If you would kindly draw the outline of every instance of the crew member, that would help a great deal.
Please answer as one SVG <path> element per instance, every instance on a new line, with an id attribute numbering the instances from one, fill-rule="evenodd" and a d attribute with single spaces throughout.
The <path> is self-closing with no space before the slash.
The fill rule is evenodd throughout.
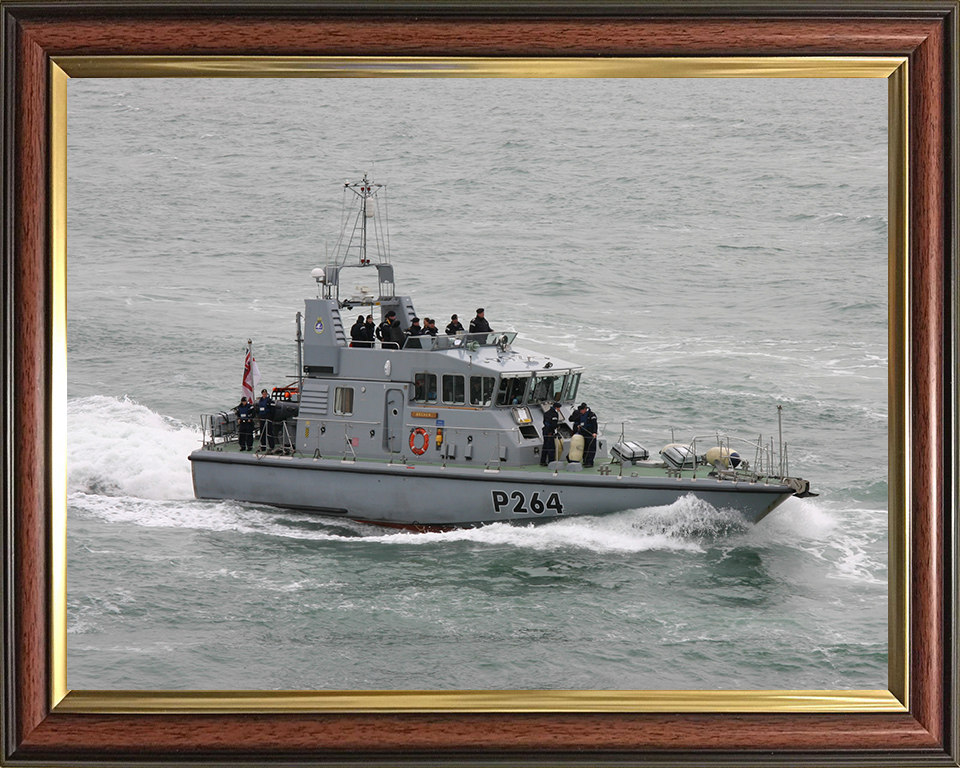
<path id="1" fill-rule="evenodd" d="M 542 433 L 543 439 L 543 446 L 541 451 L 540 466 L 547 466 L 556 459 L 556 443 L 557 429 L 560 416 L 560 402 L 554 402 L 549 409 L 544 412 Z"/>
<path id="2" fill-rule="evenodd" d="M 389 327 L 384 330 L 383 337 L 383 341 L 395 344 L 397 349 L 401 348 L 405 340 L 405 334 L 398 319 L 395 316 L 391 319 Z"/>
<path id="3" fill-rule="evenodd" d="M 396 312 L 392 310 L 388 311 L 383 320 L 376 330 L 376 338 L 383 342 L 390 341 L 389 332 L 390 327 L 396 316 Z"/>
<path id="4" fill-rule="evenodd" d="M 484 316 L 484 308 L 480 308 L 476 310 L 476 317 L 470 321 L 469 328 L 469 333 L 488 333 L 492 332 L 492 329 Z"/>
<path id="5" fill-rule="evenodd" d="M 361 347 L 366 345 L 362 343 L 364 340 L 364 315 L 359 315 L 355 323 L 350 330 L 351 339 L 352 339 L 350 347 Z"/>
<path id="6" fill-rule="evenodd" d="M 575 434 L 583 435 L 585 443 L 582 464 L 584 468 L 593 467 L 597 446 L 598 422 L 596 414 L 590 410 L 586 403 L 581 403 L 577 410 L 571 415 L 570 420 L 575 425 Z"/>
<path id="7" fill-rule="evenodd" d="M 244 395 L 236 409 L 238 417 L 238 431 L 240 451 L 253 451 L 254 417 L 254 408 Z"/>
<path id="8" fill-rule="evenodd" d="M 374 344 L 376 337 L 376 327 L 373 319 L 373 315 L 367 315 L 366 318 L 363 329 L 363 337 L 364 343 L 361 345 L 369 348 L 374 346 Z"/>
<path id="9" fill-rule="evenodd" d="M 274 404 L 272 400 L 269 396 L 266 389 L 261 389 L 261 396 L 257 402 L 257 414 L 260 420 L 260 435 L 259 446 L 261 451 L 267 448 L 273 449 L 276 444 L 276 439 L 273 428 L 274 410 Z"/>
<path id="10" fill-rule="evenodd" d="M 436 326 L 435 321 L 431 318 L 424 318 L 424 326 L 422 331 L 422 335 L 437 336 L 439 330 Z"/>
<path id="11" fill-rule="evenodd" d="M 451 322 L 445 327 L 445 335 L 454 335 L 465 330 L 464 328 L 458 319 L 458 315 L 454 313 L 451 317 Z"/>

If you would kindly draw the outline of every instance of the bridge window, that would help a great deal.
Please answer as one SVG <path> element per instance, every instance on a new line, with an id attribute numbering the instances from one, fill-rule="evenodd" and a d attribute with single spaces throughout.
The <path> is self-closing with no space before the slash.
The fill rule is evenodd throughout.
<path id="1" fill-rule="evenodd" d="M 494 377 L 470 376 L 470 404 L 477 406 L 489 406 L 492 402 L 496 379 Z"/>
<path id="2" fill-rule="evenodd" d="M 497 396 L 497 406 L 503 406 L 517 405 L 522 403 L 526 392 L 528 378 L 503 378 L 501 380 Z"/>
<path id="3" fill-rule="evenodd" d="M 465 405 L 464 377 L 460 375 L 444 374 L 442 377 L 442 401 L 447 404 Z"/>
<path id="4" fill-rule="evenodd" d="M 437 403 L 437 375 L 423 372 L 415 374 L 415 385 L 413 398 L 415 402 L 432 403 Z"/>
<path id="5" fill-rule="evenodd" d="M 580 371 L 569 376 L 569 379 L 566 384 L 566 389 L 561 399 L 573 401 L 576 398 L 581 376 Z"/>
<path id="6" fill-rule="evenodd" d="M 541 375 L 533 378 L 527 403 L 532 404 L 538 404 L 544 402 L 552 402 L 560 399 L 567 379 L 567 375 L 555 375 L 545 376 Z"/>

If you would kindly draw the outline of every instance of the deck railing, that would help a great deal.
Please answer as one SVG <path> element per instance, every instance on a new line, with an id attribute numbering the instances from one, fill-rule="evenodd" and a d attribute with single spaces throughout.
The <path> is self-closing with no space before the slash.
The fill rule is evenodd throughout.
<path id="1" fill-rule="evenodd" d="M 423 335 L 406 337 L 403 343 L 382 341 L 362 342 L 352 342 L 349 346 L 354 349 L 376 349 L 436 351 L 461 348 L 471 350 L 486 346 L 495 346 L 506 347 L 513 343 L 518 333 L 510 332 L 472 333 L 461 333 L 454 335 Z"/>

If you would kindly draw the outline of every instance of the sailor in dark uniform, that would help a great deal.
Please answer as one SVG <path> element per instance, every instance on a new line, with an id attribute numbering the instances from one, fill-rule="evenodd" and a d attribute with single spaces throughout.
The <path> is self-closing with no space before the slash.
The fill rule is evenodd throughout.
<path id="1" fill-rule="evenodd" d="M 364 315 L 359 315 L 355 324 L 350 328 L 351 343 L 350 347 L 359 347 L 366 346 L 363 342 L 365 341 L 364 334 Z"/>
<path id="2" fill-rule="evenodd" d="M 492 329 L 484 317 L 484 308 L 479 308 L 476 312 L 476 317 L 470 321 L 469 328 L 469 333 L 488 333 L 492 332 Z"/>
<path id="3" fill-rule="evenodd" d="M 576 412 L 569 418 L 575 427 L 575 433 L 584 436 L 584 451 L 582 462 L 584 468 L 593 467 L 597 447 L 598 421 L 596 414 L 590 410 L 586 403 L 581 403 Z"/>
<path id="4" fill-rule="evenodd" d="M 376 336 L 380 341 L 385 342 L 390 341 L 389 332 L 390 327 L 396 316 L 396 311 L 390 310 L 376 330 Z"/>
<path id="5" fill-rule="evenodd" d="M 262 389 L 260 398 L 257 402 L 257 414 L 260 420 L 260 435 L 259 446 L 261 450 L 265 450 L 268 445 L 271 450 L 276 446 L 276 439 L 273 426 L 274 406 L 272 399 L 269 396 L 266 389 Z"/>
<path id="6" fill-rule="evenodd" d="M 240 451 L 253 451 L 254 415 L 254 408 L 244 395 L 236 410 L 238 417 L 238 431 Z"/>
<path id="7" fill-rule="evenodd" d="M 398 349 L 402 347 L 406 338 L 404 330 L 402 329 L 400 321 L 394 316 L 391 320 L 389 326 L 383 331 L 383 341 L 392 343 Z"/>
<path id="8" fill-rule="evenodd" d="M 560 415 L 560 402 L 554 402 L 550 408 L 544 412 L 542 434 L 544 443 L 541 451 L 540 466 L 547 466 L 556 459 L 556 441 L 557 431 Z"/>
<path id="9" fill-rule="evenodd" d="M 363 329 L 363 337 L 364 343 L 360 346 L 373 347 L 376 339 L 376 327 L 372 315 L 367 315 L 366 318 Z"/>
<path id="10" fill-rule="evenodd" d="M 459 322 L 457 314 L 453 314 L 451 317 L 451 322 L 445 327 L 445 335 L 454 335 L 464 330 L 463 325 Z"/>

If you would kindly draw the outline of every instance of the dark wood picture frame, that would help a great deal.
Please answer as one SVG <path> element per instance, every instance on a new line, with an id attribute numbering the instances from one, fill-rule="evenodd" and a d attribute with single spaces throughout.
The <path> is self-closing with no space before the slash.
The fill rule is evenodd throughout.
<path id="1" fill-rule="evenodd" d="M 172 763 L 469 764 L 887 764 L 958 765 L 957 590 L 957 122 L 958 2 L 914 0 L 753 3 L 616 3 L 543 5 L 392 3 L 121 2 L 0 0 L 2 31 L 2 154 L 3 428 L 3 706 L 1 760 L 12 765 Z M 159 714 L 69 713 L 51 706 L 50 515 L 53 482 L 51 396 L 50 142 L 52 57 L 120 55 L 134 56 L 398 56 L 549 57 L 904 56 L 909 64 L 908 138 L 909 276 L 907 311 L 910 352 L 906 386 L 911 434 L 908 441 L 909 585 L 908 710 L 904 712 L 780 713 L 482 712 Z"/>

